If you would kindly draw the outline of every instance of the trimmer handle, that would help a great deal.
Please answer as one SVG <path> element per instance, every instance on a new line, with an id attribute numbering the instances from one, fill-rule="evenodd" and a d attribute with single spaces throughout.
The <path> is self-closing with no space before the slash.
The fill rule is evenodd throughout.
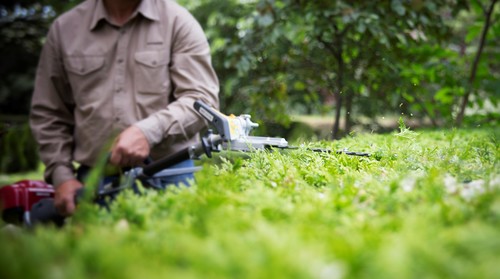
<path id="1" fill-rule="evenodd" d="M 55 206 L 54 199 L 52 198 L 45 198 L 34 204 L 33 205 L 30 212 L 30 218 L 28 226 L 32 227 L 38 224 L 53 224 L 61 228 L 64 224 L 66 217 L 60 214 Z M 77 192 L 75 196 L 75 204 L 78 204 L 80 200 L 83 196 L 84 188 L 80 188 Z"/>
<path id="2" fill-rule="evenodd" d="M 208 121 L 211 125 L 215 127 L 216 130 L 223 139 L 229 140 L 231 135 L 230 126 L 229 122 L 228 117 L 220 112 L 201 101 L 197 100 L 194 104 L 194 107 L 202 117 Z"/>

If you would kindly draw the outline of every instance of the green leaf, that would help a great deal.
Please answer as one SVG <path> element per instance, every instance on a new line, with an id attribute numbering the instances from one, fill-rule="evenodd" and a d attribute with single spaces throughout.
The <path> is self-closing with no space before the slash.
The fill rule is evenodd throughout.
<path id="1" fill-rule="evenodd" d="M 400 42 L 404 45 L 407 45 L 407 42 L 406 38 L 404 34 L 397 33 L 396 36 L 399 41 Z"/>
<path id="2" fill-rule="evenodd" d="M 452 104 L 454 100 L 453 90 L 452 88 L 444 87 L 437 91 L 434 98 L 438 101 L 444 104 Z"/>
<path id="3" fill-rule="evenodd" d="M 391 3 L 391 9 L 396 12 L 399 16 L 404 16 L 406 12 L 406 10 L 401 0 L 392 0 Z"/>
<path id="4" fill-rule="evenodd" d="M 465 37 L 465 41 L 466 43 L 470 43 L 472 42 L 479 37 L 482 31 L 483 26 L 482 23 L 474 23 L 473 25 L 469 26 L 468 30 L 467 28 L 467 33 Z"/>
<path id="5" fill-rule="evenodd" d="M 306 89 L 306 85 L 302 82 L 300 81 L 296 81 L 293 86 L 293 87 L 295 90 L 299 90 L 302 91 Z"/>
<path id="6" fill-rule="evenodd" d="M 273 16 L 270 14 L 266 14 L 262 16 L 259 16 L 257 19 L 258 24 L 263 27 L 266 27 L 272 25 L 274 21 Z"/>
<path id="7" fill-rule="evenodd" d="M 359 33 L 364 33 L 366 29 L 366 26 L 364 22 L 363 21 L 359 21 L 357 25 L 356 23 L 356 28 Z"/>

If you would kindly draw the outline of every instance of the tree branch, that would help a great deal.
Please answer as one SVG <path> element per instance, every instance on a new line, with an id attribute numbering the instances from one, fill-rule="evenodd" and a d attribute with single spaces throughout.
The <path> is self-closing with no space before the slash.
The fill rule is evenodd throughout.
<path id="1" fill-rule="evenodd" d="M 492 0 L 488 9 L 489 10 L 485 10 L 485 21 L 484 28 L 483 28 L 481 36 L 477 53 L 474 59 L 473 66 L 470 74 L 469 81 L 471 83 L 475 80 L 477 69 L 479 62 L 480 57 L 485 44 L 488 30 L 491 25 L 491 21 L 490 21 L 493 10 L 495 5 L 498 0 Z"/>
<path id="2" fill-rule="evenodd" d="M 326 47 L 332 54 L 336 54 L 338 51 L 334 44 L 330 42 L 325 41 L 322 37 L 322 35 L 318 34 L 316 37 L 316 39 Z"/>
<path id="3" fill-rule="evenodd" d="M 491 0 L 490 5 L 484 16 L 485 16 L 485 21 L 481 35 L 479 44 L 478 49 L 474 58 L 468 82 L 469 82 L 469 88 L 463 97 L 459 112 L 457 116 L 456 121 L 457 126 L 461 125 L 464 117 L 465 111 L 466 106 L 467 108 L 468 102 L 469 97 L 473 89 L 480 58 L 486 41 L 487 34 L 491 24 L 491 18 L 494 7 L 498 0 Z"/>

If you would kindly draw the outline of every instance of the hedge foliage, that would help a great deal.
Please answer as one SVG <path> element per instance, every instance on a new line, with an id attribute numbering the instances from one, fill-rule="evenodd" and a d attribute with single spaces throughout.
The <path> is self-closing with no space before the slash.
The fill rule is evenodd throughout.
<path id="1" fill-rule="evenodd" d="M 220 165 L 206 159 L 202 172 L 196 174 L 196 183 L 188 188 L 173 188 L 163 192 L 148 191 L 141 197 L 125 191 L 112 206 L 111 212 L 103 211 L 88 203 L 81 204 L 77 214 L 64 229 L 45 227 L 32 231 L 0 232 L 0 278 L 297 278 L 500 278 L 500 217 L 499 128 L 490 129 L 413 132 L 402 125 L 400 131 L 385 135 L 354 135 L 339 141 L 304 143 L 299 150 L 284 152 L 256 152 L 245 158 L 232 154 L 222 157 Z M 307 147 L 319 147 L 371 152 L 372 157 L 364 158 L 333 154 L 308 152 Z"/>

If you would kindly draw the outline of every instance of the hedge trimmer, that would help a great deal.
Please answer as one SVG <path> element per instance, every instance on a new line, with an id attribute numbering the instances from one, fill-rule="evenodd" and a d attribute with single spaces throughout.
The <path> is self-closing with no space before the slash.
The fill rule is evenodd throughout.
<path id="1" fill-rule="evenodd" d="M 216 130 L 216 135 L 211 129 L 202 137 L 200 142 L 196 145 L 191 146 L 172 155 L 159 160 L 145 167 L 142 171 L 143 175 L 150 176 L 167 167 L 188 159 L 199 159 L 203 154 L 210 158 L 213 152 L 230 151 L 237 151 L 250 152 L 265 149 L 298 149 L 298 147 L 289 146 L 287 141 L 283 138 L 273 137 L 268 137 L 250 136 L 250 132 L 259 125 L 251 121 L 251 116 L 247 114 L 243 114 L 239 116 L 230 115 L 226 115 L 200 101 L 195 101 L 194 106 L 201 116 L 207 120 Z M 334 151 L 329 149 L 315 148 L 309 148 L 308 150 L 316 152 L 336 153 L 339 154 L 343 153 L 349 155 L 368 157 L 369 153 L 346 151 L 348 150 Z"/>
<path id="2" fill-rule="evenodd" d="M 295 150 L 299 147 L 289 146 L 285 138 L 250 136 L 250 132 L 259 125 L 251 121 L 251 116 L 247 114 L 237 116 L 224 114 L 200 101 L 196 101 L 193 106 L 197 111 L 216 131 L 209 129 L 196 145 L 191 146 L 142 167 L 136 167 L 124 172 L 125 179 L 123 185 L 100 185 L 96 193 L 96 197 L 103 197 L 118 192 L 124 188 L 128 187 L 137 179 L 154 188 L 162 188 L 157 185 L 154 178 L 171 176 L 194 172 L 200 169 L 200 167 L 169 169 L 168 168 L 187 159 L 199 159 L 204 155 L 211 158 L 213 152 L 230 151 L 251 152 L 266 149 L 277 149 L 281 150 L 288 149 Z M 23 180 L 11 185 L 0 188 L 0 204 L 2 208 L 2 218 L 6 223 L 23 224 L 26 228 L 38 223 L 52 222 L 58 225 L 64 224 L 64 218 L 58 215 L 53 203 L 54 191 L 52 186 L 40 181 Z M 344 154 L 358 156 L 371 156 L 367 153 L 353 152 L 345 150 L 339 151 L 317 148 L 310 148 L 309 151 Z"/>

